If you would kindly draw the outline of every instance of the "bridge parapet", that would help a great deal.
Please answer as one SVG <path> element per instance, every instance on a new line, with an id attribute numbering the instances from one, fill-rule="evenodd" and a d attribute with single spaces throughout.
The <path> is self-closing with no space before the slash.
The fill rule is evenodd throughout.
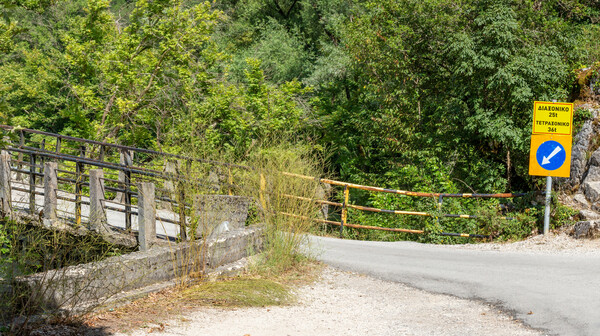
<path id="1" fill-rule="evenodd" d="M 3 129 L 15 132 L 20 140 L 5 150 L 0 163 L 0 210 L 9 215 L 15 210 L 28 213 L 48 227 L 67 224 L 77 230 L 90 230 L 100 233 L 107 241 L 128 246 L 139 243 L 140 249 L 147 250 L 151 245 L 169 240 L 183 241 L 208 235 L 222 223 L 204 223 L 201 229 L 189 227 L 201 217 L 212 221 L 216 221 L 214 206 L 207 210 L 210 214 L 194 210 L 195 195 L 200 194 L 228 205 L 226 213 L 237 218 L 230 219 L 229 223 L 239 222 L 247 216 L 248 202 L 242 202 L 232 193 L 231 168 L 250 169 L 246 167 L 124 146 L 27 129 L 15 129 L 9 126 L 0 125 Z M 210 170 L 216 165 L 224 166 L 229 176 L 221 176 Z M 240 207 L 239 212 L 229 209 L 235 204 Z M 229 195 L 213 195 L 220 191 L 226 191 Z"/>

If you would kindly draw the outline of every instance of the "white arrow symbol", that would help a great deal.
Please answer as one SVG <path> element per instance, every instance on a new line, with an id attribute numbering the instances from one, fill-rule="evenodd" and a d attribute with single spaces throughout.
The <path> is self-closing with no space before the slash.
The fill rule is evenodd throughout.
<path id="1" fill-rule="evenodd" d="M 561 151 L 561 147 L 559 146 L 557 146 L 548 157 L 544 156 L 543 158 L 542 165 L 545 165 L 550 163 L 550 159 L 560 152 Z"/>

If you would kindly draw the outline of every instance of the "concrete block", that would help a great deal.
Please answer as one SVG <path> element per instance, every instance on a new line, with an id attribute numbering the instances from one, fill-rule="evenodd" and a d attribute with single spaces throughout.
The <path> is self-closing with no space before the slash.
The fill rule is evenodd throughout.
<path id="1" fill-rule="evenodd" d="M 43 179 L 44 183 L 44 205 L 43 222 L 45 226 L 49 227 L 53 226 L 57 219 L 57 188 L 58 190 L 57 173 L 58 166 L 57 162 L 46 162 L 44 165 L 44 175 Z"/>
<path id="2" fill-rule="evenodd" d="M 101 233 L 105 233 L 109 230 L 106 226 L 107 219 L 105 211 L 103 207 L 104 197 L 104 185 L 103 183 L 104 173 L 102 169 L 91 169 L 89 172 L 90 194 L 90 206 L 89 221 L 91 230 Z"/>
<path id="3" fill-rule="evenodd" d="M 177 200 L 176 189 L 176 183 L 173 178 L 169 179 L 165 179 L 163 185 L 163 189 L 167 190 L 167 196 L 172 200 Z M 169 161 L 165 163 L 163 171 L 166 175 L 174 177 L 177 173 L 177 167 L 175 163 Z M 166 210 L 173 211 L 173 205 L 169 202 L 161 202 L 161 207 Z"/>
<path id="4" fill-rule="evenodd" d="M 126 166 L 133 166 L 134 151 L 124 150 L 120 150 L 120 164 Z M 121 192 L 117 192 L 115 196 L 114 201 L 121 203 L 125 203 L 125 194 Z M 125 184 L 127 179 L 125 172 L 119 170 L 118 175 L 118 181 Z"/>
<path id="5" fill-rule="evenodd" d="M 194 199 L 195 219 L 196 225 L 195 232 L 196 238 L 214 236 L 220 231 L 224 231 L 224 225 L 225 221 L 228 230 L 234 230 L 243 228 L 247 219 L 250 200 L 249 198 L 240 196 L 218 195 L 197 195 Z"/>
<path id="6" fill-rule="evenodd" d="M 2 215 L 12 217 L 12 203 L 11 180 L 11 169 L 10 164 L 11 158 L 9 153 L 3 150 L 0 155 L 0 210 Z"/>
<path id="7" fill-rule="evenodd" d="M 156 239 L 156 220 L 155 191 L 155 184 L 148 182 L 138 183 L 138 213 L 139 235 L 139 246 L 141 251 L 147 251 L 154 243 Z"/>

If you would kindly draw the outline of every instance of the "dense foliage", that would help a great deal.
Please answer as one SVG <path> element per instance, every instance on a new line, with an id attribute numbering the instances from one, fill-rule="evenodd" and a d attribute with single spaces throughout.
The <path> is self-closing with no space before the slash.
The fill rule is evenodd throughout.
<path id="1" fill-rule="evenodd" d="M 494 192 L 535 189 L 537 180 L 527 175 L 528 140 L 533 100 L 566 100 L 574 90 L 574 70 L 600 62 L 600 5 L 597 0 L 456 0 L 226 0 L 207 3 L 190 0 L 86 0 L 64 1 L 39 0 L 17 1 L 0 1 L 0 122 L 13 125 L 175 152 L 194 150 L 198 156 L 218 152 L 232 160 L 242 160 L 264 140 L 289 139 L 330 155 L 330 173 L 344 180 L 419 191 L 470 192 Z M 398 199 L 364 193 L 353 196 L 363 204 L 414 209 L 430 201 Z"/>

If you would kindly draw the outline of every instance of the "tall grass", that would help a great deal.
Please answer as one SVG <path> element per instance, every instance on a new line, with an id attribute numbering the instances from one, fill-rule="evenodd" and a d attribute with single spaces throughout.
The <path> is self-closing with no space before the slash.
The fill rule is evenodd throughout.
<path id="1" fill-rule="evenodd" d="M 312 152 L 310 146 L 287 139 L 280 139 L 276 141 L 256 141 L 252 149 L 244 153 L 242 157 L 235 157 L 228 148 L 221 151 L 213 149 L 210 153 L 203 152 L 192 144 L 182 144 L 178 147 L 185 148 L 181 154 L 210 161 L 212 162 L 191 162 L 187 168 L 178 167 L 179 173 L 189 169 L 185 176 L 191 183 L 184 182 L 186 202 L 193 205 L 186 215 L 189 219 L 188 240 L 197 240 L 198 251 L 189 256 L 199 259 L 176 276 L 180 278 L 205 274 L 207 248 L 206 243 L 209 238 L 218 237 L 210 231 L 216 229 L 217 224 L 229 220 L 216 214 L 210 209 L 218 206 L 218 201 L 214 204 L 201 204 L 196 201 L 196 195 L 228 195 L 245 197 L 249 202 L 249 213 L 245 225 L 260 225 L 264 234 L 264 242 L 259 264 L 262 272 L 274 274 L 283 272 L 306 258 L 302 250 L 306 241 L 306 234 L 312 228 L 319 213 L 319 207 L 314 202 L 298 199 L 298 197 L 315 198 L 320 184 L 316 181 L 292 178 L 284 174 L 285 172 L 313 176 L 322 176 L 323 168 L 323 160 Z M 203 234 L 195 234 L 195 227 L 207 227 Z M 229 210 L 224 210 L 223 215 L 227 214 Z M 227 161 L 231 164 L 222 164 Z"/>
<path id="2" fill-rule="evenodd" d="M 280 139 L 275 142 L 265 142 L 257 141 L 253 147 L 241 157 L 233 158 L 231 154 L 214 151 L 210 154 L 200 153 L 193 148 L 187 148 L 186 153 L 192 156 L 221 162 L 226 158 L 230 158 L 230 162 L 248 168 L 201 164 L 192 166 L 196 178 L 205 179 L 211 175 L 218 180 L 219 186 L 213 189 L 207 188 L 203 190 L 190 189 L 202 194 L 229 194 L 247 197 L 250 201 L 250 211 L 247 223 L 261 224 L 264 232 L 264 245 L 260 260 L 261 270 L 267 273 L 279 273 L 305 259 L 302 249 L 306 241 L 306 234 L 312 228 L 319 213 L 319 207 L 314 203 L 296 197 L 315 198 L 319 186 L 319 182 L 289 177 L 284 172 L 315 176 L 322 176 L 324 163 L 322 159 L 311 151 L 311 147 L 286 139 Z M 206 220 L 200 215 L 192 216 L 192 225 L 201 225 Z"/>
<path id="3" fill-rule="evenodd" d="M 259 202 L 260 215 L 265 227 L 265 243 L 263 255 L 263 265 L 266 272 L 281 272 L 306 258 L 303 248 L 307 238 L 306 234 L 315 224 L 314 220 L 319 214 L 319 207 L 310 202 L 297 197 L 314 198 L 319 187 L 318 181 L 298 179 L 285 174 L 286 172 L 311 176 L 322 176 L 323 167 L 322 161 L 305 147 L 284 143 L 267 147 L 257 151 L 247 158 L 246 164 L 255 169 L 247 172 L 247 178 L 242 180 L 241 189 L 247 195 Z"/>

